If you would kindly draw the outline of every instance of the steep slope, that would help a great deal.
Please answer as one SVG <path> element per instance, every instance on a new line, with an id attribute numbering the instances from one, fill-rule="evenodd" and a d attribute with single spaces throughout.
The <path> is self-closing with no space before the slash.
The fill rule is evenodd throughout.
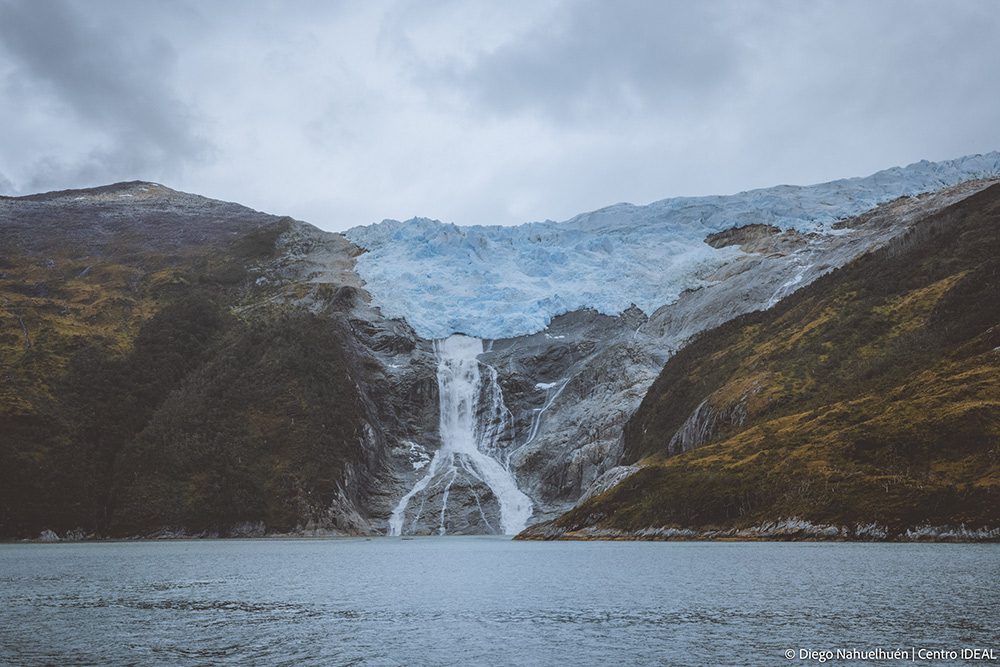
<path id="1" fill-rule="evenodd" d="M 639 466 L 622 471 L 615 482 L 556 520 L 529 528 L 524 537 L 682 537 L 703 536 L 919 538 L 925 536 L 1000 539 L 1000 186 L 995 185 L 917 223 L 907 234 L 819 279 L 765 311 L 746 314 L 701 335 L 670 359 L 625 429 L 623 462 Z"/>
<path id="2" fill-rule="evenodd" d="M 162 532 L 226 534 L 237 532 L 328 530 L 344 532 L 380 532 L 370 517 L 388 515 L 397 469 L 409 464 L 397 441 L 434 428 L 433 368 L 420 362 L 430 356 L 403 324 L 387 322 L 370 308 L 352 264 L 357 251 L 347 240 L 291 220 L 145 183 L 128 183 L 94 189 L 0 199 L 0 502 L 0 537 L 36 536 L 44 529 L 73 534 L 128 535 Z M 384 359 L 406 357 L 406 367 L 388 376 Z M 421 391 L 423 375 L 431 376 L 431 390 Z"/>

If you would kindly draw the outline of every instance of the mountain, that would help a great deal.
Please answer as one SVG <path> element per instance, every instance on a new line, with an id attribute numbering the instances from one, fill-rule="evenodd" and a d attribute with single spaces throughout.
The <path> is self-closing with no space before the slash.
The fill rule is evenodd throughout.
<path id="1" fill-rule="evenodd" d="M 866 177 L 800 188 L 785 186 L 728 197 L 669 200 L 645 207 L 616 206 L 562 223 L 535 223 L 513 228 L 464 228 L 421 220 L 351 229 L 346 235 L 367 251 L 359 257 L 358 271 L 382 312 L 407 319 L 423 335 L 436 336 L 458 331 L 472 335 L 514 335 L 487 341 L 481 361 L 488 371 L 480 396 L 480 446 L 494 452 L 533 501 L 532 523 L 557 517 L 615 475 L 623 459 L 622 429 L 668 358 L 696 334 L 746 312 L 765 309 L 829 271 L 905 232 L 914 222 L 987 186 L 997 174 L 997 153 L 934 164 L 923 162 Z M 416 495 L 406 502 L 408 532 L 492 532 L 479 511 L 485 497 L 492 508 L 495 490 L 462 467 L 447 467 L 431 478 L 418 470 L 408 483 Z M 583 306 L 561 314 L 566 293 Z M 486 405 L 503 405 L 503 420 L 492 417 Z M 644 309 L 631 305 L 652 294 Z M 429 454 L 435 447 L 416 441 Z M 926 189 L 921 195 L 896 195 Z M 534 324 L 522 327 L 528 314 Z M 538 225 L 552 232 L 541 236 Z"/>
<path id="2" fill-rule="evenodd" d="M 393 492 L 390 453 L 407 410 L 405 399 L 387 408 L 377 395 L 389 392 L 375 349 L 386 344 L 414 345 L 404 327 L 385 322 L 367 308 L 352 264 L 357 251 L 343 238 L 295 221 L 145 183 L 126 183 L 101 188 L 0 199 L 0 364 L 0 536 L 37 536 L 41 530 L 112 536 L 151 534 L 237 534 L 296 531 L 375 532 L 369 520 L 383 492 Z M 436 396 L 427 395 L 428 411 L 436 414 Z"/>
<path id="3" fill-rule="evenodd" d="M 791 349 L 775 346 L 772 376 L 743 375 L 727 344 L 702 355 L 704 341 L 736 323 L 771 317 L 807 293 L 836 291 L 838 279 L 860 262 L 887 262 L 930 225 L 941 240 L 964 235 L 952 212 L 984 206 L 1000 176 L 1000 153 L 922 164 L 805 188 L 785 186 L 724 197 L 673 199 L 645 206 L 617 205 L 560 223 L 464 228 L 427 221 L 387 222 L 334 235 L 299 221 L 142 182 L 0 199 L 0 537 L 185 535 L 512 533 L 528 527 L 528 535 L 619 534 L 680 526 L 668 520 L 607 527 L 589 507 L 742 433 L 732 426 L 744 417 L 751 433 L 757 407 L 810 410 L 849 399 L 840 385 L 881 396 L 867 378 L 816 372 Z M 989 517 L 962 514 L 986 498 L 964 488 L 961 503 L 940 495 L 936 514 L 914 494 L 917 510 L 940 526 L 996 526 Z M 819 321 L 867 331 L 852 309 L 869 307 L 849 289 L 822 309 Z M 965 342 L 924 337 L 912 354 L 869 367 L 871 376 L 932 363 L 918 353 L 936 341 L 947 356 Z M 754 521 L 821 521 L 823 513 L 807 505 L 772 515 L 758 504 Z M 981 260 L 971 256 L 945 262 L 968 272 L 936 287 L 943 300 L 980 269 Z M 886 346 L 901 345 L 931 326 L 915 315 Z M 864 346 L 845 334 L 823 358 L 843 360 Z M 933 273 L 918 262 L 896 268 L 900 284 Z M 830 382 L 800 396 L 799 367 Z M 898 465 L 874 444 L 869 472 Z M 987 482 L 995 477 L 995 460 L 975 458 Z M 942 395 L 941 414 L 960 409 L 959 396 Z M 956 321 L 988 309 L 981 294 Z M 988 411 L 968 413 L 988 431 L 995 417 Z M 695 479 L 684 494 L 709 504 Z M 767 490 L 770 478 L 752 477 L 745 484 Z M 725 487 L 707 492 L 728 504 Z M 990 227 L 983 223 L 983 248 L 989 247 Z M 718 520 L 723 531 L 745 524 Z M 678 363 L 693 374 L 681 381 Z"/>
<path id="4" fill-rule="evenodd" d="M 904 235 L 834 271 L 764 311 L 745 314 L 700 335 L 669 360 L 624 429 L 623 462 L 630 465 L 613 482 L 555 521 L 530 527 L 524 537 L 741 537 L 845 538 L 1000 538 L 1000 185 L 994 185 L 918 222 Z"/>

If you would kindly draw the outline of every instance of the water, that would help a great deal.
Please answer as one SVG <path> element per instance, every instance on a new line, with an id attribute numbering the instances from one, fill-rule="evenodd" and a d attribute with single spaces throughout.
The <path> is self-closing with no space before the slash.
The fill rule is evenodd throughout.
<path id="1" fill-rule="evenodd" d="M 1000 545 L 756 543 L 517 542 L 486 536 L 404 539 L 216 540 L 163 542 L 0 545 L 0 664 L 481 665 L 788 665 L 782 654 L 788 649 L 1000 646 Z"/>
<path id="2" fill-rule="evenodd" d="M 449 491 L 460 474 L 486 485 L 497 499 L 500 511 L 498 530 L 494 530 L 479 507 L 484 531 L 512 535 L 524 529 L 532 514 L 532 502 L 518 487 L 510 469 L 496 459 L 496 442 L 500 434 L 496 424 L 504 424 L 505 409 L 495 371 L 490 368 L 489 383 L 485 395 L 489 403 L 484 410 L 480 403 L 483 390 L 479 356 L 484 351 L 481 339 L 458 335 L 434 343 L 438 364 L 437 378 L 439 387 L 441 448 L 435 453 L 426 473 L 398 503 L 389 520 L 389 535 L 404 534 L 407 507 L 414 497 L 436 489 L 440 485 L 443 489 L 438 532 L 445 535 Z M 422 505 L 412 523 L 417 522 L 422 510 Z"/>

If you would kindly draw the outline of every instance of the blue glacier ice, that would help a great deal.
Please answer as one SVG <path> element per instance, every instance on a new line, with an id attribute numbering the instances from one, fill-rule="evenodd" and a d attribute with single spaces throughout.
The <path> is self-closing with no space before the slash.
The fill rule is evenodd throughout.
<path id="1" fill-rule="evenodd" d="M 640 206 L 622 203 L 579 215 L 565 222 L 535 222 L 514 226 L 459 226 L 419 217 L 404 222 L 388 220 L 347 230 L 346 237 L 368 251 L 358 258 L 357 268 L 373 298 L 386 316 L 404 318 L 421 337 L 439 339 L 456 332 L 490 340 L 539 332 L 558 314 L 589 307 L 606 314 L 617 314 L 634 304 L 647 313 L 676 300 L 682 291 L 706 284 L 706 276 L 739 250 L 732 248 L 714 249 L 703 241 L 708 234 L 736 226 L 762 222 L 784 229 L 830 233 L 833 222 L 860 214 L 895 198 L 926 193 L 974 179 L 1000 177 L 1000 151 L 939 162 L 923 161 L 882 171 L 866 177 L 844 179 L 811 186 L 780 186 L 724 196 L 678 197 Z"/>

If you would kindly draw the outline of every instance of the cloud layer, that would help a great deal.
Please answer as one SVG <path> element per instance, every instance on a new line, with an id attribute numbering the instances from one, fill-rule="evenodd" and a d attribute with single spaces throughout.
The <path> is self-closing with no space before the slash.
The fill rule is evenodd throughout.
<path id="1" fill-rule="evenodd" d="M 674 195 L 724 193 L 785 182 L 807 183 L 866 173 L 923 158 L 940 159 L 1000 148 L 1000 13 L 992 0 L 960 2 L 642 2 L 559 1 L 508 3 L 453 1 L 242 3 L 0 0 L 0 191 L 18 193 L 144 179 L 304 219 L 331 230 L 416 214 L 461 223 L 511 223 L 570 215 L 619 201 L 646 202 Z"/>

